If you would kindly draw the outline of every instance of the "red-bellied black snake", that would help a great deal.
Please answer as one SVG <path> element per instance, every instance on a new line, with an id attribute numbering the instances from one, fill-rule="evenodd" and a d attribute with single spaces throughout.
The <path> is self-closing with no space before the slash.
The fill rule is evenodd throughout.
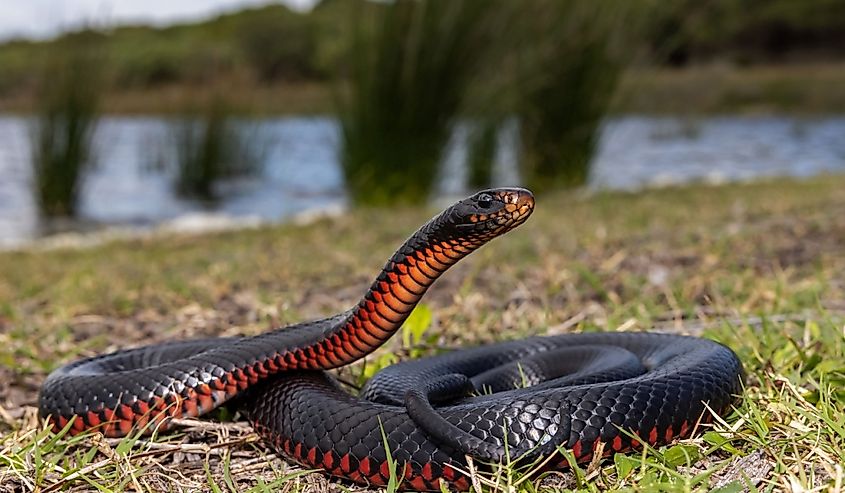
<path id="1" fill-rule="evenodd" d="M 509 460 L 529 461 L 566 449 L 579 461 L 589 461 L 601 442 L 603 455 L 688 436 L 699 421 L 728 409 L 741 388 L 742 364 L 730 349 L 709 340 L 675 335 L 643 333 L 590 333 L 528 338 L 444 354 L 391 366 L 378 373 L 356 398 L 343 390 L 326 370 L 346 365 L 372 352 L 398 330 L 429 287 L 449 267 L 490 240 L 522 224 L 534 210 L 534 196 L 525 189 L 506 188 L 482 191 L 449 207 L 418 230 L 394 253 L 360 302 L 350 310 L 325 319 L 284 327 L 253 337 L 220 338 L 153 345 L 85 359 L 57 369 L 45 380 L 40 396 L 40 412 L 58 430 L 67 426 L 72 434 L 95 428 L 108 436 L 121 436 L 140 428 L 165 430 L 171 417 L 201 416 L 249 388 L 247 412 L 257 431 L 281 453 L 306 466 L 322 468 L 329 474 L 372 485 L 385 485 L 392 471 L 406 489 L 437 490 L 442 479 L 457 489 L 468 489 L 467 454 L 482 463 Z M 560 455 L 549 463 L 550 467 L 565 463 Z M 387 447 L 395 463 L 390 471 Z"/>

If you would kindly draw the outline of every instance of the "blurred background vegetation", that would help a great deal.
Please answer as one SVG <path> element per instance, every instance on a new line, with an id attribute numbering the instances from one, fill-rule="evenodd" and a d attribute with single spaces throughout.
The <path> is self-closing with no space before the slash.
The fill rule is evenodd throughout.
<path id="1" fill-rule="evenodd" d="M 232 112 L 227 97 L 222 92 L 211 95 L 209 100 L 199 107 L 184 109 L 180 115 L 168 119 L 169 134 L 172 140 L 169 147 L 175 151 L 169 160 L 167 155 L 159 156 L 158 166 L 169 169 L 175 176 L 175 192 L 180 197 L 197 200 L 207 205 L 213 205 L 221 199 L 220 181 L 228 179 L 252 177 L 261 172 L 264 144 L 261 140 L 262 133 L 252 128 L 251 122 L 236 117 Z"/>
<path id="2" fill-rule="evenodd" d="M 276 3 L 224 14 L 204 21 L 160 27 L 132 25 L 82 29 L 42 41 L 19 39 L 0 43 L 0 111 L 40 114 L 32 146 L 43 214 L 73 214 L 76 186 L 90 156 L 88 143 L 98 112 L 176 114 L 176 120 L 201 120 L 180 126 L 177 190 L 183 195 L 211 199 L 215 181 L 250 169 L 228 154 L 243 147 L 226 127 L 234 115 L 335 114 L 340 124 L 339 160 L 352 203 L 418 202 L 431 195 L 445 153 L 458 125 L 467 125 L 468 182 L 473 188 L 490 184 L 497 139 L 506 121 L 517 121 L 520 147 L 518 163 L 523 182 L 538 191 L 585 184 L 601 125 L 608 114 L 804 111 L 845 112 L 845 2 L 834 0 L 643 0 L 595 2 L 588 0 L 483 0 L 374 2 L 363 0 L 323 0 L 307 11 L 295 11 Z M 55 64 L 57 57 L 78 68 L 69 72 Z M 90 79 L 82 83 L 65 73 L 79 73 Z M 79 48 L 79 38 L 88 39 L 89 47 Z M 93 70 L 89 54 L 97 52 Z"/>
<path id="3" fill-rule="evenodd" d="M 430 2 L 402 1 L 364 10 L 354 9 L 357 16 L 348 62 L 351 66 L 339 93 L 339 105 L 342 134 L 341 162 L 349 191 L 354 202 L 383 205 L 398 201 L 418 203 L 428 197 L 437 176 L 442 157 L 478 67 L 490 33 L 486 24 L 490 6 L 483 0 L 463 0 L 454 2 Z"/>
<path id="4" fill-rule="evenodd" d="M 363 0 L 324 0 L 307 12 L 293 11 L 280 3 L 229 13 L 201 22 L 173 25 L 168 27 L 118 26 L 98 30 L 100 43 L 110 67 L 105 110 L 110 111 L 155 112 L 172 111 L 171 99 L 199 97 L 194 89 L 202 87 L 211 78 L 230 81 L 242 92 L 261 86 L 284 88 L 259 103 L 262 109 L 273 112 L 327 111 L 331 109 L 331 78 L 348 67 L 348 55 L 357 29 L 349 15 L 351 9 L 389 10 L 389 2 L 372 4 Z M 750 69 L 779 64 L 841 61 L 845 46 L 845 8 L 839 0 L 669 0 L 636 0 L 628 2 L 610 0 L 601 7 L 609 11 L 641 9 L 643 26 L 631 41 L 637 67 L 657 69 L 717 66 Z M 0 109 L 31 110 L 35 94 L 32 90 L 40 72 L 39 61 L 78 33 L 69 33 L 48 41 L 8 40 L 0 45 Z M 509 2 L 495 0 L 485 7 L 485 15 L 502 15 L 501 23 L 507 30 L 497 48 L 505 47 L 519 36 L 518 28 L 528 20 L 541 21 L 529 13 L 539 4 L 548 3 L 566 9 L 571 2 Z M 711 102 L 691 100 L 687 105 L 702 105 L 702 110 L 718 110 Z M 791 104 L 770 94 L 772 104 Z M 782 84 L 789 86 L 791 78 L 784 76 Z M 637 111 L 661 108 L 634 107 Z M 766 78 L 762 71 L 753 73 L 760 78 Z M 287 103 L 302 96 L 295 106 Z M 150 90 L 163 97 L 150 97 Z M 296 88 L 296 94 L 282 94 Z M 784 86 L 784 93 L 794 89 Z"/>
<path id="5" fill-rule="evenodd" d="M 42 213 L 50 217 L 73 216 L 76 212 L 79 187 L 85 172 L 93 163 L 92 137 L 97 122 L 103 81 L 103 55 L 99 48 L 101 36 L 90 30 L 66 36 L 56 50 L 49 52 L 34 84 L 37 96 L 34 120 L 31 129 L 32 163 L 36 200 Z"/>

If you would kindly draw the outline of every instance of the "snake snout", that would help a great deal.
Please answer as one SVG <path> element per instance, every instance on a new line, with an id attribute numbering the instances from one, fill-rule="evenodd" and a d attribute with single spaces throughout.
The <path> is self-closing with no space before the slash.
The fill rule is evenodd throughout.
<path id="1" fill-rule="evenodd" d="M 526 189 L 517 189 L 513 192 L 514 196 L 513 201 L 521 215 L 527 217 L 533 210 L 535 205 L 535 201 L 533 193 Z"/>
<path id="2" fill-rule="evenodd" d="M 516 205 L 521 209 L 533 210 L 535 203 L 535 201 L 533 193 L 526 189 L 520 189 L 517 193 L 516 201 Z"/>
<path id="3" fill-rule="evenodd" d="M 509 187 L 490 190 L 498 199 L 507 204 L 513 204 L 519 207 L 523 207 L 534 208 L 534 194 L 529 190 L 524 188 L 514 187 Z"/>
<path id="4" fill-rule="evenodd" d="M 502 190 L 501 198 L 505 205 L 505 212 L 511 222 L 510 226 L 514 227 L 524 222 L 533 211 L 535 204 L 534 196 L 532 192 L 523 188 L 510 188 Z"/>

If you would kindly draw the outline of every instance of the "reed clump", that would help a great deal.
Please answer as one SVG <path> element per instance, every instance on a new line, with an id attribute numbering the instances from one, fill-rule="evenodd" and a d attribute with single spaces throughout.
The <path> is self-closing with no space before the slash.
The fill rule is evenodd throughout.
<path id="1" fill-rule="evenodd" d="M 99 117 L 99 109 L 105 71 L 105 58 L 98 47 L 100 35 L 93 31 L 83 31 L 71 36 L 66 36 L 54 45 L 38 81 L 38 107 L 31 133 L 31 147 L 35 194 L 42 215 L 47 217 L 74 216 L 77 211 L 79 190 L 86 173 L 93 163 L 92 140 Z"/>
<path id="2" fill-rule="evenodd" d="M 476 0 L 460 0 L 447 2 L 424 0 L 399 0 L 386 5 L 377 5 L 355 10 L 360 22 L 353 36 L 349 72 L 339 93 L 339 107 L 342 135 L 340 158 L 352 201 L 357 204 L 379 205 L 401 203 L 417 203 L 429 197 L 439 170 L 442 155 L 457 119 L 483 44 L 483 20 L 486 14 L 484 2 Z"/>
<path id="3" fill-rule="evenodd" d="M 217 201 L 220 197 L 219 185 L 222 180 L 250 176 L 259 172 L 263 163 L 263 147 L 258 138 L 259 130 L 255 124 L 235 118 L 231 105 L 221 95 L 213 95 L 203 108 L 186 110 L 182 115 L 171 120 L 170 134 L 173 140 L 171 162 L 175 172 L 175 189 L 180 196 L 210 203 Z"/>
<path id="4" fill-rule="evenodd" d="M 619 2 L 593 2 L 589 0 L 529 0 L 521 5 L 524 36 L 518 49 L 518 80 L 519 102 L 516 112 L 520 121 L 521 167 L 525 183 L 537 192 L 584 185 L 589 177 L 590 162 L 596 146 L 603 119 L 608 110 L 627 60 L 631 55 L 628 43 L 638 21 L 641 7 L 636 1 L 623 5 Z"/>
<path id="5" fill-rule="evenodd" d="M 468 185 L 470 189 L 480 189 L 491 186 L 493 179 L 492 173 L 501 121 L 486 119 L 476 122 L 469 131 L 467 146 L 467 159 Z"/>
<path id="6" fill-rule="evenodd" d="M 581 0 L 470 1 L 398 0 L 387 5 L 375 4 L 355 12 L 369 14 L 368 22 L 357 22 L 350 56 L 344 61 L 349 67 L 339 99 L 342 133 L 341 160 L 352 201 L 359 204 L 417 203 L 429 196 L 439 173 L 443 151 L 460 120 L 471 127 L 468 153 L 469 187 L 477 188 L 490 184 L 492 163 L 497 145 L 497 122 L 512 118 L 519 123 L 519 162 L 524 183 L 538 191 L 583 185 L 588 179 L 590 162 L 595 149 L 603 117 L 607 113 L 621 74 L 633 52 L 629 47 L 647 5 L 643 2 L 610 3 Z M 498 35 L 508 31 L 508 39 Z"/>

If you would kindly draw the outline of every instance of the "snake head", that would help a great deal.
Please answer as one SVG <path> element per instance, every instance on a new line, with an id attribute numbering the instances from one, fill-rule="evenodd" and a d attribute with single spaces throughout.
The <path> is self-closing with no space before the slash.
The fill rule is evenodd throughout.
<path id="1" fill-rule="evenodd" d="M 448 212 L 448 217 L 455 229 L 454 237 L 475 240 L 486 241 L 511 230 L 523 223 L 534 210 L 534 196 L 530 191 L 522 188 L 497 188 L 481 191 L 453 205 Z"/>

